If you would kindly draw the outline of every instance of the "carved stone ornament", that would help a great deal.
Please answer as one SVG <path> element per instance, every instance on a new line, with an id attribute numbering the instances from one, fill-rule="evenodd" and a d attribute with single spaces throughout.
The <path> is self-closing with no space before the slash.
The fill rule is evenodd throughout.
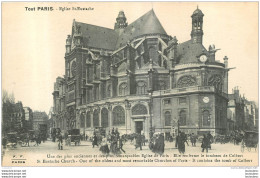
<path id="1" fill-rule="evenodd" d="M 187 76 L 183 76 L 178 80 L 177 87 L 180 88 L 186 87 L 193 86 L 197 85 L 196 78 L 191 76 L 192 75 L 185 75 Z"/>

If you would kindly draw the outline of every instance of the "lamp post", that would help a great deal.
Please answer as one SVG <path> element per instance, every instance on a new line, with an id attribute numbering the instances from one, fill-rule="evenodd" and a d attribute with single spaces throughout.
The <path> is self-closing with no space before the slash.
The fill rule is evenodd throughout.
<path id="1" fill-rule="evenodd" d="M 149 95 L 150 99 L 149 103 L 149 107 L 150 121 L 150 126 L 149 135 L 150 139 L 151 139 L 153 135 L 152 120 L 152 116 L 153 104 L 153 100 L 152 96 L 153 92 L 152 90 L 148 90 Z"/>

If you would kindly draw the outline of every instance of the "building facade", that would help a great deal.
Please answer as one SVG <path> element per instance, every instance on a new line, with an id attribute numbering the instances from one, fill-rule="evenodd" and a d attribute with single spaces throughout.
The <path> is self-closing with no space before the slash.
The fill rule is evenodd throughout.
<path id="1" fill-rule="evenodd" d="M 235 130 L 244 130 L 242 131 L 251 130 L 258 130 L 258 107 L 256 103 L 245 98 L 245 96 L 241 96 L 240 92 L 237 86 L 233 89 L 232 90 L 232 94 L 228 94 L 229 98 L 227 113 L 228 129 L 228 133 L 229 133 Z"/>
<path id="2" fill-rule="evenodd" d="M 25 127 L 27 131 L 30 130 L 34 129 L 33 128 L 33 112 L 31 108 L 29 107 L 23 107 L 25 115 Z"/>
<path id="3" fill-rule="evenodd" d="M 48 115 L 45 112 L 35 111 L 33 113 L 33 130 L 38 131 L 42 129 L 43 127 L 46 131 L 47 129 L 48 119 Z"/>
<path id="4" fill-rule="evenodd" d="M 225 133 L 227 129 L 228 83 L 228 58 L 224 57 L 224 63 L 218 62 L 215 58 L 216 50 L 214 44 L 207 49 L 203 45 L 203 19 L 204 15 L 200 9 L 196 9 L 191 16 L 192 27 L 190 40 L 179 44 L 177 38 L 168 35 L 152 9 L 129 25 L 123 11 L 119 12 L 114 29 L 106 28 L 79 22 L 73 21 L 71 34 L 66 38 L 65 71 L 64 77 L 58 77 L 54 85 L 53 97 L 55 126 L 65 131 L 72 128 L 80 128 L 81 132 L 92 135 L 95 128 L 105 128 L 107 132 L 113 128 L 117 128 L 123 134 L 142 132 L 148 137 L 150 132 L 162 132 L 168 134 L 178 129 L 186 133 L 204 134 L 210 131 L 212 135 Z"/>

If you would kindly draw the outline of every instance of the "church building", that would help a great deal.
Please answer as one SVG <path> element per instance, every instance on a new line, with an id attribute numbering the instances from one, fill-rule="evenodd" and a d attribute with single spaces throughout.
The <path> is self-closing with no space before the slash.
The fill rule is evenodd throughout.
<path id="1" fill-rule="evenodd" d="M 58 77 L 54 85 L 53 99 L 54 105 L 55 126 L 64 131 L 75 128 L 80 129 L 83 134 L 93 135 L 94 129 L 103 128 L 107 133 L 113 128 L 117 128 L 121 134 L 144 133 L 148 139 L 150 132 L 160 132 L 168 135 L 179 130 L 188 134 L 193 133 L 201 135 L 209 132 L 213 135 L 225 133 L 227 128 L 228 84 L 228 58 L 224 56 L 224 63 L 218 62 L 215 58 L 216 49 L 214 45 L 209 46 L 207 50 L 203 45 L 203 19 L 204 15 L 198 7 L 191 16 L 192 27 L 190 40 L 179 44 L 177 38 L 167 34 L 153 10 L 151 10 L 130 24 L 128 24 L 125 13 L 120 10 L 113 29 L 106 28 L 77 21 L 73 21 L 71 34 L 66 38 L 65 70 L 65 77 Z"/>

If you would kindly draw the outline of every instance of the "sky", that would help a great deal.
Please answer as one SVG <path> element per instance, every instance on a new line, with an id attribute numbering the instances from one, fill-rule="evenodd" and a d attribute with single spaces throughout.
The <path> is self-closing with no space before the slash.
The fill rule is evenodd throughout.
<path id="1" fill-rule="evenodd" d="M 71 33 L 73 18 L 77 21 L 109 28 L 113 28 L 119 11 L 124 11 L 129 24 L 153 8 L 157 16 L 168 35 L 176 36 L 179 43 L 184 42 L 190 39 L 191 25 L 191 16 L 193 12 L 198 6 L 204 14 L 203 37 L 203 43 L 207 50 L 209 45 L 214 44 L 217 49 L 221 49 L 216 54 L 216 60 L 223 62 L 224 55 L 229 58 L 229 67 L 236 67 L 229 72 L 229 94 L 234 86 L 239 86 L 240 92 L 250 100 L 258 101 L 258 2 L 159 2 L 95 2 L 67 3 L 63 2 L 53 3 L 45 3 L 41 2 L 37 3 L 14 2 L 2 3 L 2 88 L 14 94 L 16 101 L 22 101 L 24 106 L 29 106 L 34 110 L 45 111 L 48 113 L 53 104 L 53 99 L 52 94 L 56 77 L 64 75 L 65 68 L 64 54 L 65 56 L 65 43 L 67 35 Z M 69 8 L 74 7 L 91 7 L 95 10 L 83 11 L 59 11 L 60 6 Z M 54 11 L 37 11 L 37 7 L 53 7 Z M 36 7 L 35 11 L 26 11 L 26 7 Z"/>

